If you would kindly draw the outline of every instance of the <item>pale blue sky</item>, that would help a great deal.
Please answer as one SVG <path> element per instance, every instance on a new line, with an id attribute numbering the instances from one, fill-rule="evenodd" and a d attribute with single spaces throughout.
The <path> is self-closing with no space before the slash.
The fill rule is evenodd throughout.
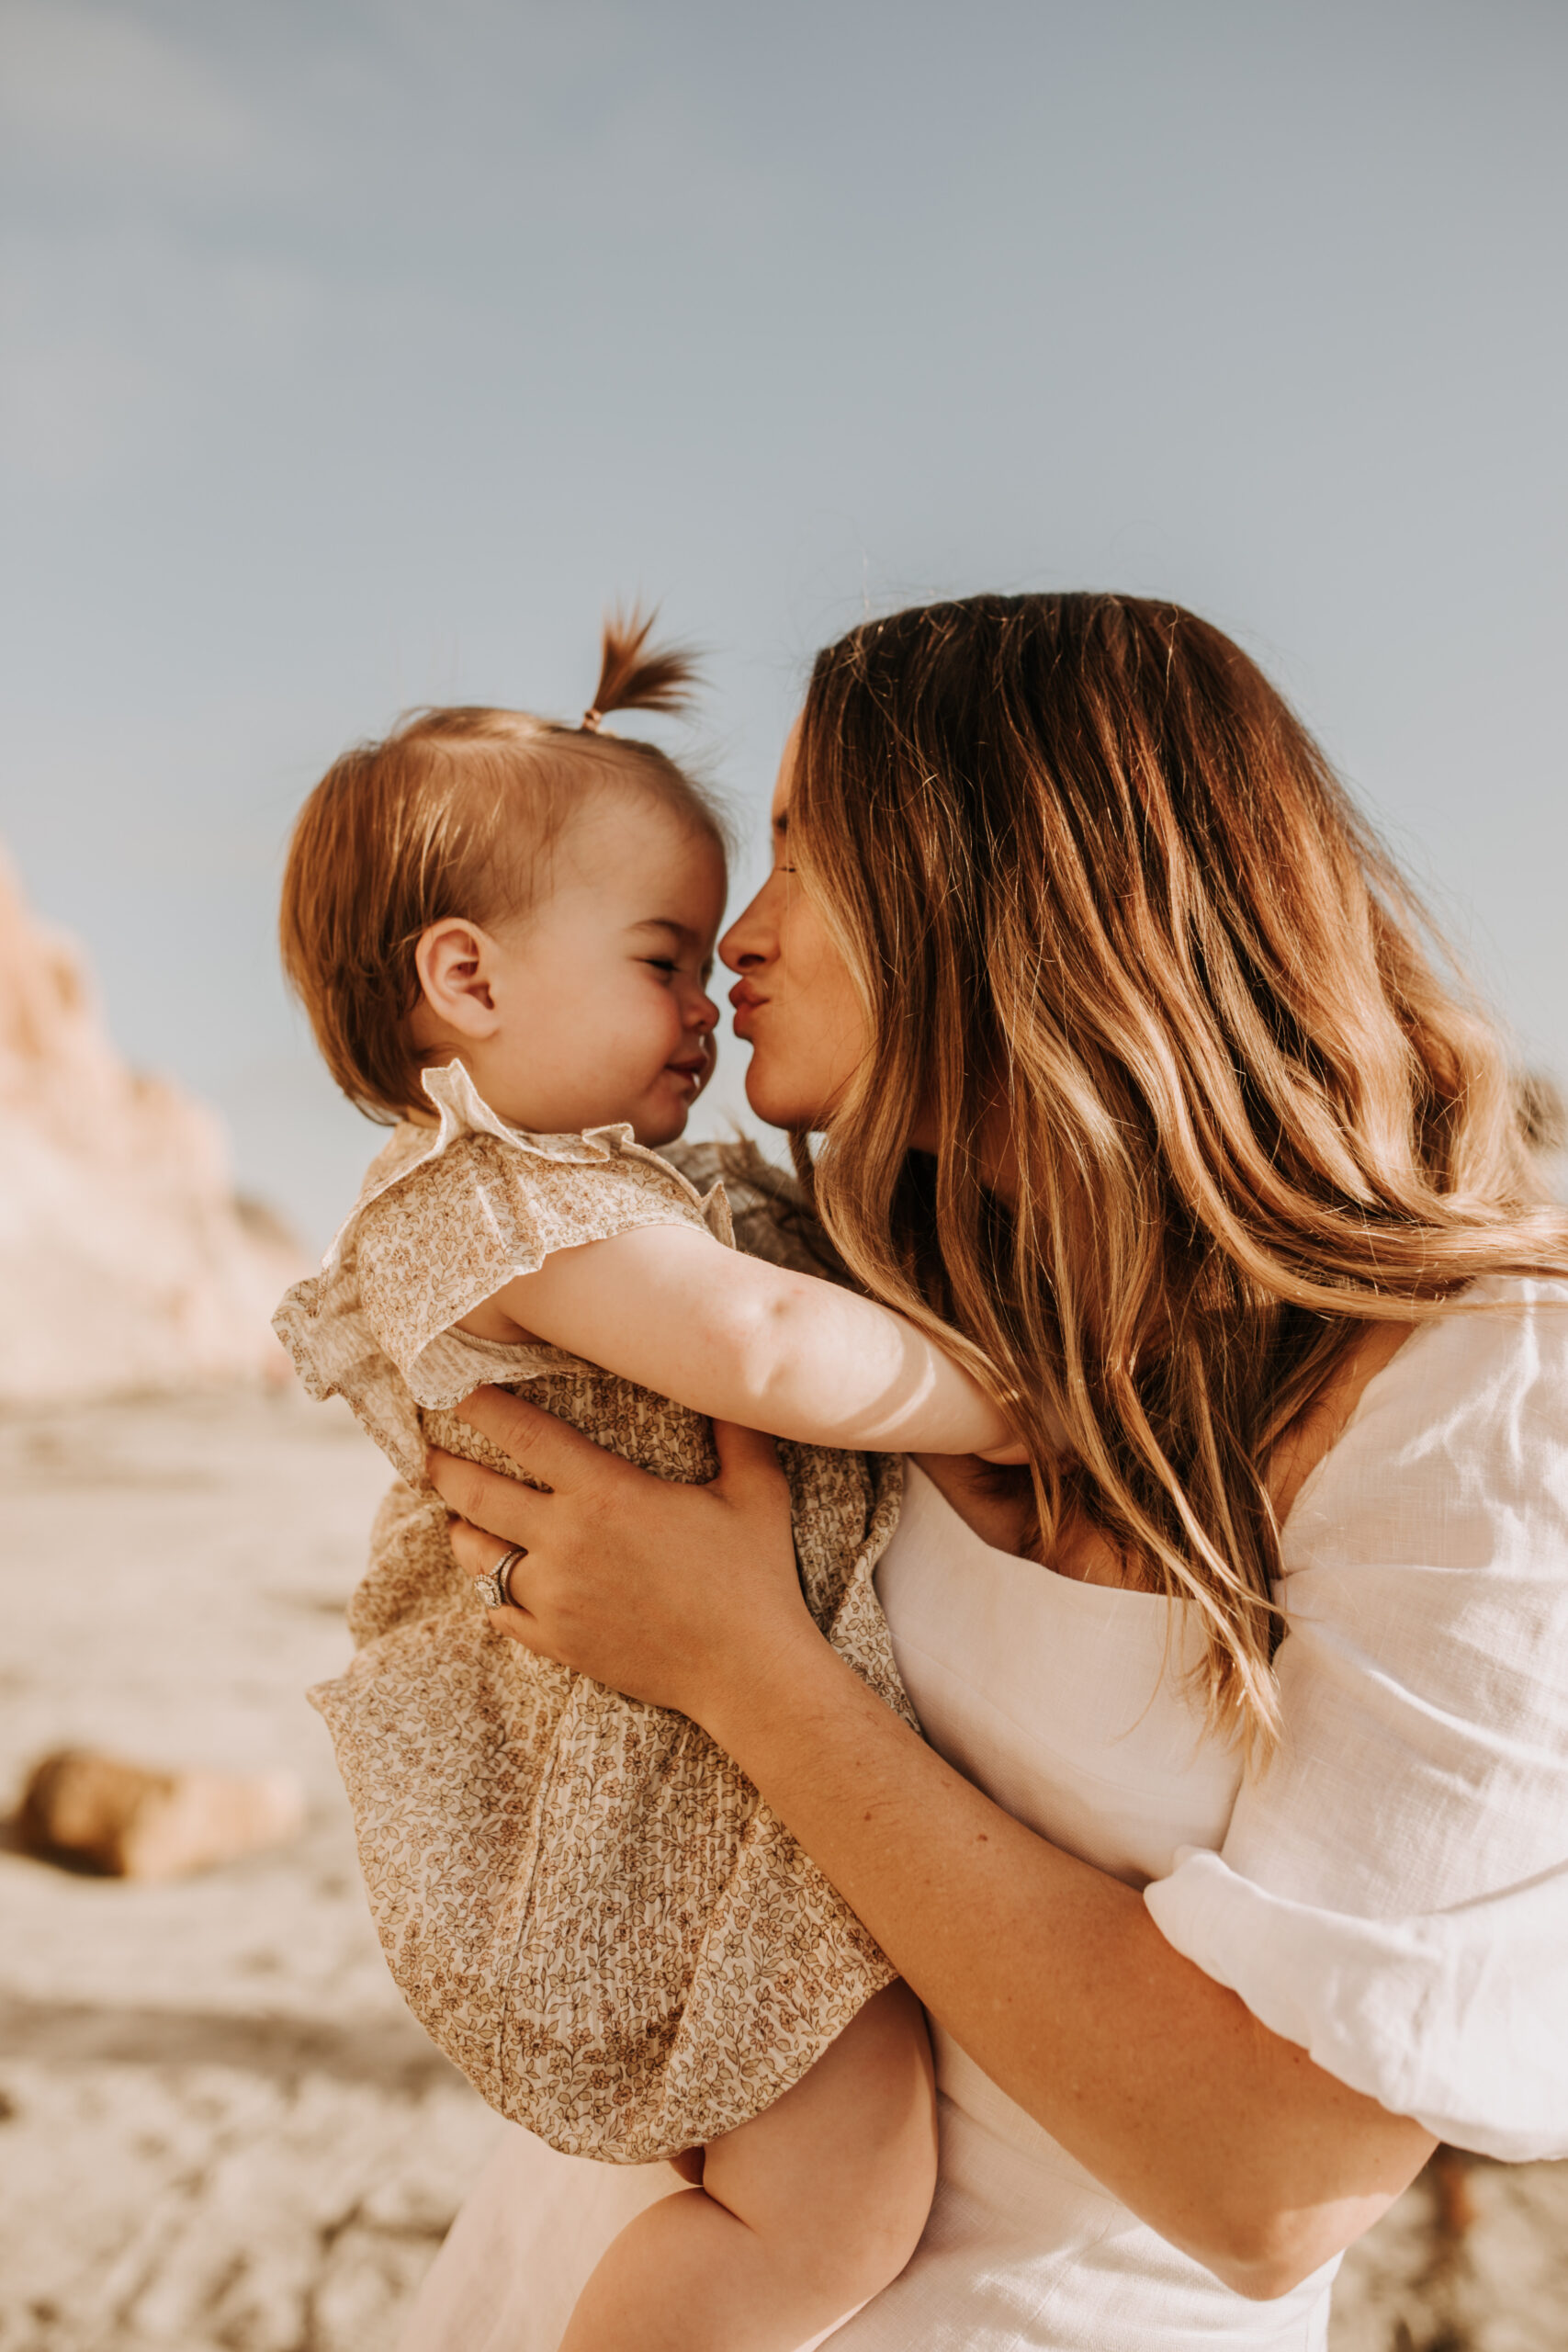
<path id="1" fill-rule="evenodd" d="M 457 0 L 0 0 L 0 149 L 4 149 L 5 833 L 37 903 L 86 940 L 123 1047 L 218 1100 L 234 1126 L 241 1173 L 322 1238 L 376 1137 L 334 1099 L 276 979 L 271 930 L 278 857 L 292 809 L 333 753 L 416 700 L 494 698 L 574 716 L 591 687 L 600 606 L 639 588 L 713 654 L 701 755 L 747 810 L 759 810 L 811 650 L 863 608 L 986 586 L 1111 585 L 1179 596 L 1237 633 L 1286 686 L 1452 918 L 1532 1056 L 1568 1073 L 1562 748 L 1567 11 L 1550 5 L 1211 0 L 726 5 Z"/>

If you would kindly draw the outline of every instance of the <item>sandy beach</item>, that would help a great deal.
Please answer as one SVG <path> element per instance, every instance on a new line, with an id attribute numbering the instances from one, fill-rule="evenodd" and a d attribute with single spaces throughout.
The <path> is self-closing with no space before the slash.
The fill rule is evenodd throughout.
<path id="1" fill-rule="evenodd" d="M 152 1761 L 296 1771 L 309 1792 L 309 1826 L 292 1846 L 176 1884 L 141 1887 L 70 1874 L 11 1851 L 1 1856 L 0 2132 L 0 2344 L 6 2352 L 113 2352 L 150 2345 L 200 2352 L 367 2352 L 393 2341 L 397 2309 L 427 2263 L 499 2125 L 411 2019 L 384 1968 L 359 1889 L 349 1825 L 326 1734 L 301 1694 L 350 1654 L 341 1619 L 387 1466 L 347 1418 L 287 1391 L 86 1408 L 9 1419 L 0 1429 L 4 1516 L 4 1769 L 13 1787 L 32 1756 L 73 1740 Z"/>
<path id="2" fill-rule="evenodd" d="M 349 1655 L 342 1617 L 387 1468 L 345 1415 L 308 1405 L 297 1393 L 238 1391 L 11 1415 L 0 1423 L 1 1785 L 15 1792 L 31 1758 L 68 1741 L 104 1747 L 149 1762 L 296 1771 L 309 1792 L 307 1831 L 288 1848 L 170 1886 L 136 1886 L 78 1875 L 0 1850 L 0 2352 L 391 2352 L 402 2307 L 501 2126 L 411 2020 L 384 1969 L 359 1889 L 348 1822 L 325 1731 L 301 1694 Z M 1475 2166 L 1419 2183 L 1346 2264 L 1332 2352 L 1561 2352 L 1568 2343 L 1568 2165 Z"/>

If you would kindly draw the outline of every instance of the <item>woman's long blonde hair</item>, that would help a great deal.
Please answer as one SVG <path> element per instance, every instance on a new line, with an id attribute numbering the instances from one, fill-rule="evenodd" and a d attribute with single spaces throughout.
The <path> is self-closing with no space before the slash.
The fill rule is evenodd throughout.
<path id="1" fill-rule="evenodd" d="M 1172 604 L 1086 594 L 974 597 L 865 622 L 818 657 L 806 704 L 791 790 L 790 853 L 833 929 L 863 1001 L 873 1048 L 811 1163 L 796 1140 L 824 1226 L 851 1270 L 874 1295 L 950 1336 L 1009 1403 L 1031 1448 L 1045 1555 L 1069 1516 L 1100 1528 L 1143 1584 L 1197 1602 L 1208 1624 L 1207 1695 L 1214 1716 L 1268 1742 L 1273 1729 L 1278 1531 L 1263 1482 L 1270 1449 L 1370 1321 L 1431 1313 L 1472 1278 L 1499 1272 L 1568 1273 L 1568 1223 L 1538 1173 L 1527 1100 L 1494 1026 L 1463 1001 L 1423 910 L 1303 728 L 1254 663 L 1218 630 Z M 1001 1122 L 1017 1168 L 1016 1201 L 1004 1210 L 983 1179 L 981 1143 Z M 933 1157 L 909 1148 L 916 1122 L 942 1140 Z M 1060 1467 L 1047 1433 L 1066 1426 L 1073 1459 Z"/>

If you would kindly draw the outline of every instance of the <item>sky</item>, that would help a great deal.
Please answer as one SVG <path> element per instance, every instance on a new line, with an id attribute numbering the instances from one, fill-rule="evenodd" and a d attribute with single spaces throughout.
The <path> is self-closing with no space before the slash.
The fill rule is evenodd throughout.
<path id="1" fill-rule="evenodd" d="M 335 752 L 423 701 L 498 701 L 575 718 L 592 691 L 602 608 L 639 593 L 708 654 L 709 690 L 694 728 L 661 733 L 725 790 L 759 851 L 766 794 L 814 650 L 866 611 L 980 588 L 1108 587 L 1179 598 L 1232 631 L 1285 688 L 1434 900 L 1532 1063 L 1568 1077 L 1563 679 L 1568 10 L 1522 0 L 0 0 L 0 561 L 4 573 L 0 829 L 36 907 L 85 942 L 119 1046 L 216 1102 L 232 1131 L 239 1179 L 323 1242 L 379 1138 L 334 1095 L 276 970 L 276 879 L 292 812 Z M 716 1131 L 743 1102 L 733 1040 L 702 1121 Z"/>

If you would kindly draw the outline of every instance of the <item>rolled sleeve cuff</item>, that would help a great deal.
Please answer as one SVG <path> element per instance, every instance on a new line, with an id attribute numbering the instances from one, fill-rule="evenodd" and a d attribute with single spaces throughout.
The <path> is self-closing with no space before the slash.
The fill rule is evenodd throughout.
<path id="1" fill-rule="evenodd" d="M 1274 1894 L 1234 1871 L 1215 1851 L 1179 1849 L 1172 1872 L 1145 1888 L 1145 1903 L 1166 1940 L 1213 1979 L 1235 1992 L 1264 2026 L 1304 2049 L 1325 2071 L 1397 2114 L 1411 2116 L 1441 2139 L 1511 2163 L 1568 2156 L 1568 1862 L 1523 1884 L 1448 1910 L 1382 1922 L 1326 1910 Z"/>

